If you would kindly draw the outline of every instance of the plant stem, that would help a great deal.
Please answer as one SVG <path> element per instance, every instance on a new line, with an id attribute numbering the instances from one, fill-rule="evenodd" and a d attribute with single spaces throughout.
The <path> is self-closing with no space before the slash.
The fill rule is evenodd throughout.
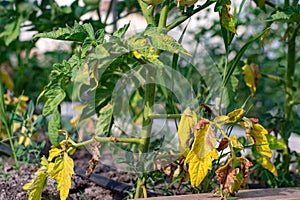
<path id="1" fill-rule="evenodd" d="M 143 140 L 140 146 L 140 152 L 143 153 L 147 153 L 149 150 L 150 140 L 153 120 L 150 117 L 151 111 L 154 104 L 155 88 L 155 80 L 156 70 L 155 66 L 149 65 L 147 65 L 147 79 L 146 83 L 148 83 L 149 84 L 145 85 L 145 90 L 144 105 L 143 118 L 141 138 Z M 145 174 L 143 174 L 143 176 L 138 178 L 137 186 L 135 196 L 135 198 L 140 198 L 141 196 L 141 187 L 144 185 L 145 181 Z"/>
<path id="2" fill-rule="evenodd" d="M 19 169 L 19 165 L 18 160 L 16 154 L 16 152 L 13 141 L 13 128 L 9 122 L 9 121 L 6 114 L 5 109 L 4 96 L 4 92 L 2 82 L 1 76 L 0 78 L 0 119 L 3 123 L 5 127 L 5 129 L 8 135 L 9 141 L 13 156 L 15 163 L 16 168 Z M 14 120 L 13 118 L 12 121 Z"/>
<path id="3" fill-rule="evenodd" d="M 285 80 L 282 78 L 278 76 L 264 73 L 261 72 L 261 76 L 277 82 L 283 84 L 285 84 Z"/>
<path id="4" fill-rule="evenodd" d="M 288 146 L 289 140 L 291 133 L 288 126 L 289 123 L 292 119 L 292 109 L 294 101 L 294 91 L 293 84 L 295 80 L 295 76 L 296 56 L 296 36 L 299 29 L 299 24 L 296 28 L 295 26 L 293 31 L 289 33 L 288 39 L 287 56 L 287 66 L 285 80 L 286 84 L 285 85 L 285 122 L 283 126 L 282 132 L 282 136 L 285 142 L 286 146 Z M 290 151 L 289 147 L 287 153 L 283 153 L 283 170 L 285 173 L 286 178 L 290 179 L 289 168 L 290 163 L 291 159 L 290 152 Z M 292 23 L 288 23 L 288 28 L 292 28 L 293 29 L 294 24 Z M 288 2 L 286 2 L 287 6 Z"/>
<path id="5" fill-rule="evenodd" d="M 144 17 L 145 17 L 146 21 L 148 25 L 156 26 L 155 20 L 153 15 L 154 9 L 154 7 L 149 8 L 148 10 L 147 6 L 148 8 L 148 4 L 147 4 L 141 0 L 138 0 L 140 6 Z"/>
<path id="6" fill-rule="evenodd" d="M 148 116 L 152 119 L 166 119 L 164 118 L 172 119 L 176 119 L 181 117 L 181 114 L 151 114 Z"/>
<path id="7" fill-rule="evenodd" d="M 165 1 L 162 8 L 159 20 L 158 27 L 161 28 L 166 28 L 167 17 L 169 9 L 169 0 L 165 0 Z"/>
<path id="8" fill-rule="evenodd" d="M 76 143 L 73 141 L 69 139 L 68 141 L 76 148 L 82 147 L 93 143 L 96 142 L 107 142 L 124 143 L 134 143 L 141 144 L 143 140 L 140 138 L 123 138 L 105 137 L 98 137 L 96 136 L 91 139 L 80 143 Z"/>
<path id="9" fill-rule="evenodd" d="M 182 23 L 193 15 L 208 7 L 212 4 L 216 2 L 214 1 L 209 0 L 207 1 L 201 6 L 200 6 L 194 10 L 193 11 L 192 13 L 188 13 L 185 15 L 180 17 L 174 22 L 170 24 L 166 27 L 169 31 L 170 30 L 176 27 Z"/>

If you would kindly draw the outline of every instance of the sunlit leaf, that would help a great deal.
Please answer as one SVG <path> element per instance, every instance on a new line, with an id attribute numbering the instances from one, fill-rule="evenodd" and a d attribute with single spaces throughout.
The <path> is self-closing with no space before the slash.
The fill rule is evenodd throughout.
<path id="1" fill-rule="evenodd" d="M 208 172 L 212 167 L 212 159 L 217 159 L 218 155 L 217 151 L 213 146 L 215 138 L 211 136 L 211 125 L 207 122 L 206 118 L 198 123 L 200 129 L 197 130 L 195 134 L 195 138 L 191 150 L 188 154 L 185 161 L 188 165 L 188 170 L 190 177 L 192 187 L 193 186 L 199 186 L 207 174 Z"/>
<path id="2" fill-rule="evenodd" d="M 228 120 L 227 118 L 226 123 L 233 123 L 235 122 L 243 116 L 245 112 L 243 109 L 237 109 L 233 111 L 229 113 L 228 113 L 227 117 L 228 115 Z"/>
<path id="3" fill-rule="evenodd" d="M 28 200 L 37 200 L 41 199 L 42 192 L 46 185 L 48 176 L 47 169 L 48 163 L 46 158 L 44 157 L 41 158 L 41 163 L 42 165 L 35 174 L 36 174 L 36 177 L 31 182 L 24 185 L 23 188 L 25 190 L 31 190 L 28 197 Z"/>
<path id="4" fill-rule="evenodd" d="M 255 95 L 257 82 L 259 77 L 261 76 L 259 70 L 258 65 L 254 64 L 249 65 L 247 64 L 242 67 L 244 76 L 244 78 L 246 85 L 250 88 L 252 96 L 253 97 Z"/>
<path id="5" fill-rule="evenodd" d="M 46 33 L 42 33 L 36 34 L 33 38 L 33 39 L 40 38 L 48 38 L 60 40 L 67 40 L 80 42 L 84 42 L 85 39 L 89 36 L 91 36 L 91 30 L 93 30 L 92 25 L 90 24 L 79 25 L 76 21 L 73 28 L 68 26 L 65 28 L 59 28 L 58 30 Z M 95 38 L 90 38 L 93 39 Z"/>
<path id="6" fill-rule="evenodd" d="M 54 158 L 58 156 L 62 153 L 62 149 L 60 149 L 54 146 L 51 146 L 51 149 L 49 151 L 48 161 L 52 161 Z"/>
<path id="7" fill-rule="evenodd" d="M 189 150 L 189 144 L 191 133 L 193 133 L 194 127 L 196 125 L 197 121 L 197 117 L 195 112 L 190 109 L 192 108 L 188 107 L 187 107 L 183 113 L 180 120 L 178 128 L 178 133 L 180 144 L 180 152 L 184 154 L 186 156 Z"/>
<path id="8" fill-rule="evenodd" d="M 231 142 L 234 148 L 238 148 L 241 149 L 242 147 L 237 140 L 236 136 L 234 133 L 231 137 Z"/>
<path id="9" fill-rule="evenodd" d="M 57 187 L 60 192 L 60 199 L 64 200 L 67 199 L 69 192 L 70 187 L 71 189 L 71 178 L 74 173 L 74 163 L 72 159 L 72 158 L 69 157 L 67 153 L 64 153 L 62 157 L 59 157 L 55 159 L 55 162 L 51 171 L 51 178 L 55 179 L 58 185 Z"/>
<path id="10" fill-rule="evenodd" d="M 268 134 L 267 130 L 262 126 L 259 124 L 254 124 L 252 129 L 248 130 L 246 130 L 246 134 L 248 134 L 254 141 L 255 146 L 256 144 L 256 149 L 262 154 L 268 157 L 272 157 L 272 153 L 270 148 L 269 145 L 266 135 Z"/>
<path id="11" fill-rule="evenodd" d="M 164 30 L 158 28 L 150 27 L 152 28 L 148 28 L 144 33 L 144 35 L 149 37 L 151 41 L 151 43 L 154 48 L 170 52 L 178 54 L 179 53 L 185 54 L 190 56 L 190 55 L 182 46 L 182 45 L 173 38 L 170 36 L 168 36 Z"/>
<path id="12" fill-rule="evenodd" d="M 283 139 L 278 139 L 274 136 L 267 134 L 269 135 L 266 135 L 270 148 L 274 150 L 285 150 L 286 152 L 287 148 L 287 147 Z"/>

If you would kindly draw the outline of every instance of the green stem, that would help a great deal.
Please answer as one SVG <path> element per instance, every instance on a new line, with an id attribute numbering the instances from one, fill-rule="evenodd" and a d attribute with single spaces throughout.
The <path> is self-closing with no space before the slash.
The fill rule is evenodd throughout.
<path id="1" fill-rule="evenodd" d="M 142 128 L 141 139 L 143 140 L 140 146 L 140 152 L 143 153 L 147 153 L 149 150 L 150 140 L 152 127 L 152 123 L 153 121 L 150 116 L 152 108 L 154 104 L 155 88 L 155 79 L 156 71 L 155 66 L 149 65 L 147 65 L 147 79 L 146 83 L 148 83 L 145 87 L 145 92 L 144 103 L 143 108 L 144 106 Z M 135 196 L 135 198 L 139 198 L 142 197 L 141 194 L 141 187 L 145 184 L 145 180 L 146 174 L 143 174 L 143 176 L 138 178 L 137 186 Z"/>
<path id="2" fill-rule="evenodd" d="M 293 86 L 295 79 L 296 54 L 296 36 L 299 29 L 299 24 L 296 28 L 293 23 L 288 23 L 288 28 L 292 28 L 292 30 L 294 25 L 294 31 L 289 33 L 288 37 L 287 58 L 287 66 L 285 80 L 286 84 L 285 85 L 285 122 L 283 126 L 282 132 L 282 136 L 284 140 L 286 145 L 288 146 L 289 140 L 288 142 L 291 132 L 288 127 L 288 123 L 292 120 L 292 109 L 294 101 L 294 90 Z M 291 158 L 290 153 L 290 149 L 285 153 L 283 153 L 283 159 L 284 161 L 283 166 L 283 170 L 287 179 L 290 179 L 291 177 L 289 173 L 289 169 Z M 288 3 L 286 0 L 286 5 L 287 7 Z"/>
<path id="3" fill-rule="evenodd" d="M 261 72 L 261 76 L 265 78 L 267 78 L 271 80 L 275 81 L 284 85 L 285 85 L 285 80 L 282 78 L 278 76 L 264 73 Z"/>
<path id="4" fill-rule="evenodd" d="M 212 4 L 216 2 L 214 1 L 209 0 L 207 1 L 201 6 L 200 6 L 194 10 L 192 11 L 194 12 L 188 13 L 186 15 L 179 17 L 176 21 L 172 23 L 167 26 L 167 29 L 170 30 L 176 27 L 195 14 L 208 7 Z"/>
<path id="5" fill-rule="evenodd" d="M 9 141 L 13 156 L 15 163 L 16 168 L 19 169 L 19 165 L 18 160 L 16 154 L 16 152 L 13 141 L 13 127 L 9 123 L 9 119 L 7 117 L 5 110 L 4 96 L 4 92 L 2 82 L 1 76 L 0 78 L 0 112 L 0 119 L 3 123 L 5 127 L 5 129 L 8 135 Z"/>
<path id="6" fill-rule="evenodd" d="M 140 144 L 144 141 L 142 139 L 138 138 L 123 138 L 105 137 L 98 137 L 96 136 L 91 139 L 80 143 L 76 143 L 70 139 L 68 141 L 76 148 L 82 147 L 93 143 L 96 142 L 106 142 L 123 143 L 133 143 Z"/>
<path id="7" fill-rule="evenodd" d="M 148 116 L 152 119 L 167 119 L 165 118 L 170 119 L 176 119 L 181 117 L 181 114 L 151 114 Z"/>
<path id="8" fill-rule="evenodd" d="M 169 0 L 165 0 L 165 1 L 162 8 L 159 20 L 158 27 L 161 28 L 166 28 L 167 16 L 168 16 L 169 6 Z"/>
<path id="9" fill-rule="evenodd" d="M 145 17 L 147 24 L 148 25 L 156 26 L 156 25 L 153 13 L 154 13 L 154 7 L 148 8 L 148 4 L 147 4 L 141 0 L 138 0 L 140 6 L 144 17 Z"/>

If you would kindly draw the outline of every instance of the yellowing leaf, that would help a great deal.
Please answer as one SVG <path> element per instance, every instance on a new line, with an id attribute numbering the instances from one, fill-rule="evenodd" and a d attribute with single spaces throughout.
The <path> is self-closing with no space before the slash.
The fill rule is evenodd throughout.
<path id="1" fill-rule="evenodd" d="M 256 149 L 262 154 L 268 157 L 272 157 L 272 153 L 267 140 L 266 136 L 268 133 L 266 129 L 264 129 L 264 127 L 259 124 L 254 124 L 252 129 L 249 130 L 251 131 L 246 131 L 246 135 L 247 133 L 254 141 L 255 146 L 256 144 Z"/>
<path id="2" fill-rule="evenodd" d="M 218 158 L 218 154 L 216 149 L 211 147 L 213 146 L 214 141 L 210 140 L 214 137 L 211 136 L 211 126 L 209 123 L 205 123 L 206 119 L 199 121 L 198 125 L 201 127 L 195 134 L 195 139 L 191 150 L 188 154 L 186 158 L 185 163 L 188 163 L 189 165 L 188 171 L 190 176 L 191 184 L 193 186 L 199 186 L 207 174 L 210 169 L 212 168 L 212 159 L 216 159 Z M 202 124 L 199 125 L 199 124 L 202 121 Z"/>
<path id="3" fill-rule="evenodd" d="M 226 123 L 231 123 L 235 122 L 242 117 L 245 112 L 243 109 L 237 109 L 233 111 L 229 113 L 228 113 L 227 117 L 228 115 L 228 120 L 227 118 Z"/>
<path id="4" fill-rule="evenodd" d="M 241 149 L 242 147 L 238 142 L 236 138 L 236 136 L 234 133 L 231 137 L 231 142 L 234 148 L 238 148 Z"/>
<path id="5" fill-rule="evenodd" d="M 41 161 L 42 167 L 40 167 L 36 173 L 36 178 L 31 181 L 31 182 L 24 185 L 23 188 L 25 190 L 31 190 L 28 197 L 28 200 L 37 200 L 41 199 L 42 192 L 45 187 L 47 183 L 48 174 L 47 171 L 47 167 L 48 163 L 45 157 L 42 157 Z"/>
<path id="6" fill-rule="evenodd" d="M 48 161 L 52 161 L 53 159 L 61 154 L 62 150 L 63 149 L 60 149 L 54 146 L 51 146 L 51 150 L 50 148 L 49 153 Z"/>
<path id="7" fill-rule="evenodd" d="M 260 74 L 259 69 L 257 65 L 253 64 L 249 65 L 247 64 L 242 67 L 244 76 L 244 80 L 246 84 L 250 89 L 253 98 L 254 94 L 255 96 L 257 81 L 260 76 Z"/>
<path id="8" fill-rule="evenodd" d="M 273 163 L 269 160 L 270 159 L 262 155 L 258 155 L 258 153 L 255 157 L 257 162 L 263 167 L 268 170 L 275 176 L 279 175 L 277 173 L 277 172 L 276 168 Z"/>
<path id="9" fill-rule="evenodd" d="M 216 148 L 216 138 L 211 125 L 207 119 L 202 119 L 197 123 L 196 128 L 199 128 L 196 134 L 198 138 L 197 142 L 199 143 L 197 144 L 194 142 L 195 145 L 198 145 L 197 149 L 198 155 L 200 159 L 206 157 L 210 152 Z M 202 133 L 199 133 L 200 132 Z"/>
<path id="10" fill-rule="evenodd" d="M 214 118 L 214 122 L 219 124 L 223 124 L 227 121 L 229 117 L 227 116 L 218 116 Z"/>
<path id="11" fill-rule="evenodd" d="M 180 142 L 180 152 L 184 154 L 185 157 L 188 153 L 189 149 L 189 144 L 190 136 L 193 131 L 195 124 L 196 126 L 197 120 L 196 113 L 189 108 L 191 107 L 187 107 L 183 113 L 178 127 L 178 134 Z"/>
<path id="12" fill-rule="evenodd" d="M 69 190 L 71 187 L 71 177 L 74 173 L 74 163 L 72 159 L 73 158 L 70 158 L 66 152 L 65 154 L 64 152 L 63 157 L 56 158 L 55 161 L 53 168 L 51 171 L 51 178 L 55 179 L 58 185 L 57 187 L 60 192 L 60 198 L 63 200 L 64 200 L 68 197 L 69 191 Z"/>

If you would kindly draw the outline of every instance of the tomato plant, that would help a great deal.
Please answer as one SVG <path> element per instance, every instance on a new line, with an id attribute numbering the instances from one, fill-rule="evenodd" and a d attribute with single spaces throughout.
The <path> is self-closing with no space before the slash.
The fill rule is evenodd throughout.
<path id="1" fill-rule="evenodd" d="M 128 37 L 128 28 L 138 22 L 134 21 L 109 34 L 105 31 L 106 21 L 101 20 L 101 16 L 98 12 L 100 24 L 92 20 L 82 22 L 79 17 L 86 11 L 98 8 L 99 4 L 89 1 L 84 8 L 75 7 L 83 12 L 76 15 L 66 27 L 58 23 L 57 30 L 42 29 L 32 39 L 47 38 L 58 40 L 72 41 L 75 48 L 69 58 L 53 65 L 48 82 L 38 98 L 43 104 L 42 116 L 50 116 L 48 127 L 49 140 L 52 144 L 48 158 L 43 157 L 35 178 L 24 186 L 24 190 L 30 190 L 29 199 L 40 199 L 48 177 L 56 180 L 61 199 L 66 199 L 70 188 L 74 165 L 71 155 L 80 147 L 89 146 L 92 156 L 88 166 L 87 175 L 91 174 L 100 159 L 100 149 L 108 147 L 102 144 L 108 143 L 113 150 L 122 152 L 118 161 L 127 164 L 130 170 L 136 172 L 137 180 L 133 198 L 146 197 L 147 180 L 155 169 L 155 164 L 166 160 L 177 163 L 173 178 L 180 178 L 182 182 L 189 180 L 192 187 L 201 187 L 209 189 L 216 189 L 217 193 L 223 197 L 233 195 L 246 185 L 250 177 L 249 171 L 253 163 L 264 169 L 272 177 L 279 176 L 278 167 L 271 162 L 272 150 L 282 151 L 282 159 L 286 161 L 281 168 L 285 170 L 284 176 L 288 179 L 288 167 L 291 159 L 287 141 L 291 133 L 288 126 L 292 119 L 292 107 L 298 103 L 294 90 L 294 80 L 296 61 L 295 43 L 299 28 L 299 5 L 294 2 L 281 8 L 267 2 L 254 1 L 263 11 L 267 5 L 276 10 L 266 19 L 267 25 L 246 41 L 240 41 L 238 37 L 239 17 L 245 1 L 241 5 L 238 12 L 231 11 L 232 5 L 230 0 L 206 1 L 199 4 L 195 1 L 170 0 L 156 1 L 137 0 L 139 8 L 147 24 L 146 29 Z M 224 48 L 218 63 L 204 66 L 209 73 L 205 74 L 190 60 L 197 59 L 197 55 L 187 51 L 181 43 L 188 29 L 186 25 L 177 41 L 168 33 L 196 14 L 204 12 L 208 8 L 212 8 L 218 15 L 218 33 L 222 36 Z M 282 141 L 269 134 L 259 121 L 260 115 L 252 119 L 249 114 L 260 88 L 258 81 L 262 76 L 283 83 L 286 92 L 284 121 L 281 127 Z M 287 23 L 288 53 L 285 79 L 260 72 L 260 67 L 251 58 L 247 59 L 246 54 L 260 40 L 263 44 L 271 30 L 271 24 L 278 21 Z M 86 120 L 95 120 L 96 130 L 83 141 L 76 141 L 67 131 L 62 129 L 61 104 L 67 100 L 80 102 L 83 108 L 81 114 L 73 122 L 78 126 Z M 156 133 L 154 125 L 156 119 L 174 120 L 179 129 L 170 136 L 164 131 Z M 242 76 L 244 86 L 243 91 L 248 97 L 241 102 L 238 94 L 239 82 Z M 6 33 L 1 35 L 8 46 L 15 38 L 8 34 L 11 26 L 5 26 Z M 243 129 L 244 136 L 237 138 L 234 127 L 239 127 Z M 65 16 L 72 15 L 68 7 L 62 10 Z M 251 149 L 251 153 L 245 156 L 241 154 L 247 148 Z M 120 130 L 117 134 L 112 127 L 116 127 Z M 207 56 L 202 63 L 207 63 Z M 160 106 L 166 109 L 155 109 Z M 25 9 L 18 9 L 23 13 Z"/>

